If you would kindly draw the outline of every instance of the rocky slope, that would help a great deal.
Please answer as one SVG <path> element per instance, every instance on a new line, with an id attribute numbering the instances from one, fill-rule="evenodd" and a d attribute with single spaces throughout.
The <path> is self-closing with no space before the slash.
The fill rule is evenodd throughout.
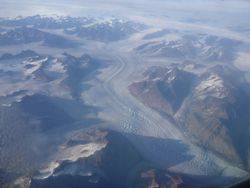
<path id="1" fill-rule="evenodd" d="M 85 37 L 90 40 L 96 40 L 104 42 L 108 42 L 117 41 L 123 39 L 129 35 L 145 29 L 147 28 L 146 26 L 138 23 L 130 22 L 132 21 L 122 22 L 116 19 L 103 23 L 98 23 L 88 27 L 84 27 L 80 26 L 75 28 L 77 29 L 69 30 L 65 29 L 63 33 L 70 34 L 77 34 L 77 36 L 82 38 Z"/>
<path id="2" fill-rule="evenodd" d="M 220 38 L 215 36 L 211 36 L 204 34 L 194 34 L 192 35 L 183 35 L 182 39 L 168 42 L 164 41 L 159 41 L 149 42 L 142 45 L 134 49 L 135 52 L 146 56 L 153 56 L 173 58 L 181 58 L 196 59 L 204 61 L 209 61 L 230 62 L 235 59 L 235 47 L 242 43 L 242 42 L 230 39 L 224 38 Z"/>
<path id="3" fill-rule="evenodd" d="M 238 73 L 226 66 L 217 65 L 208 69 L 199 76 L 195 76 L 190 73 L 180 70 L 176 67 L 170 70 L 162 67 L 154 67 L 150 68 L 142 74 L 144 81 L 131 84 L 129 88 L 131 93 L 140 101 L 162 113 L 167 114 L 169 118 L 173 117 L 175 121 L 195 143 L 238 165 L 241 168 L 250 170 L 249 155 L 249 129 L 250 119 L 248 114 L 250 113 L 250 96 L 242 89 L 242 84 Z M 194 62 L 185 62 L 177 67 L 181 68 L 185 68 L 190 65 L 195 66 Z"/>
<path id="4" fill-rule="evenodd" d="M 60 36 L 54 34 L 50 34 L 39 30 L 34 28 L 30 28 L 25 26 L 23 26 L 19 28 L 15 28 L 13 31 L 12 29 L 3 34 L 0 34 L 0 46 L 12 45 L 23 44 L 27 44 L 29 43 L 43 41 L 42 45 L 50 47 L 67 48 L 71 48 L 75 47 L 75 45 L 64 38 Z"/>
<path id="5" fill-rule="evenodd" d="M 31 16 L 25 17 L 19 16 L 13 19 L 6 19 L 4 18 L 0 19 L 0 26 L 10 27 L 14 27 L 32 25 L 36 28 L 56 29 L 61 29 L 70 28 L 78 26 L 92 23 L 95 20 L 92 18 L 80 17 L 76 18 L 68 16 L 66 17 L 60 16 L 60 17 L 56 15 L 55 17 L 47 17 L 39 15 L 33 15 L 35 16 Z"/>
<path id="6" fill-rule="evenodd" d="M 91 148 L 87 147 L 83 148 L 81 152 L 83 157 L 79 157 L 76 161 L 72 161 L 68 160 L 61 161 L 58 167 L 54 169 L 53 174 L 55 177 L 50 176 L 49 178 L 43 179 L 32 179 L 30 187 L 57 187 L 62 184 L 65 187 L 82 187 L 83 185 L 79 183 L 84 181 L 84 187 L 109 187 L 120 188 L 125 187 L 126 179 L 129 172 L 141 159 L 137 153 L 127 140 L 123 137 L 120 133 L 112 131 L 102 131 L 98 130 L 91 130 L 78 136 L 76 139 L 68 141 L 62 145 L 62 151 L 69 150 L 75 148 L 79 148 L 84 145 L 88 145 L 93 144 L 101 146 L 98 150 L 89 154 L 88 153 Z M 72 183 L 74 179 L 76 182 Z"/>
<path id="7" fill-rule="evenodd" d="M 66 56 L 66 60 L 63 61 L 62 64 L 64 71 L 65 69 L 65 74 L 67 75 L 65 79 L 61 81 L 60 85 L 70 91 L 72 95 L 74 98 L 78 98 L 79 97 L 78 88 L 77 84 L 78 84 L 80 80 L 90 72 L 97 68 L 100 65 L 99 62 L 98 62 L 92 58 L 87 54 L 82 55 L 80 58 L 76 58 L 76 57 L 69 55 L 71 54 L 63 53 L 65 54 L 62 54 Z"/>
<path id="8" fill-rule="evenodd" d="M 195 70 L 203 68 L 207 67 L 206 66 L 202 64 L 197 63 L 191 60 L 188 60 L 184 61 L 184 62 L 180 64 L 181 63 L 171 63 L 172 68 L 173 67 L 176 67 L 180 69 L 187 70 Z"/>
<path id="9" fill-rule="evenodd" d="M 10 59 L 19 58 L 30 57 L 39 55 L 34 51 L 32 50 L 27 49 L 29 50 L 23 50 L 15 55 L 13 55 L 9 53 L 5 53 L 1 55 L 0 60 L 0 61 L 2 60 L 6 60 Z"/>
<path id="10" fill-rule="evenodd" d="M 91 129 L 87 132 L 79 135 L 73 139 L 66 142 L 61 146 L 61 155 L 67 151 L 77 149 L 80 154 L 78 160 L 57 160 L 58 165 L 50 176 L 44 179 L 39 179 L 40 176 L 39 171 L 32 180 L 31 179 L 30 188 L 61 187 L 69 188 L 67 187 L 79 188 L 77 187 L 102 188 L 110 187 L 117 188 L 124 188 L 128 179 L 128 175 L 134 167 L 142 161 L 141 157 L 137 153 L 127 140 L 119 133 L 114 131 L 108 130 Z M 145 167 L 134 175 L 137 177 L 131 177 L 134 179 L 132 187 L 137 188 L 157 187 L 168 188 L 201 187 L 209 187 L 209 184 L 204 185 L 200 182 L 193 180 L 193 179 L 181 174 L 177 174 L 157 168 Z M 91 151 L 98 145 L 99 147 L 95 152 Z M 90 143 L 93 146 L 89 147 Z"/>
<path id="11" fill-rule="evenodd" d="M 15 55 L 9 54 L 7 53 L 2 55 L 0 59 L 6 60 L 15 58 L 35 56 L 19 63 L 12 65 L 10 61 L 6 61 L 6 65 L 4 62 L 0 70 L 0 76 L 9 76 L 13 75 L 15 76 L 19 76 L 19 81 L 28 83 L 29 82 L 34 83 L 34 81 L 50 84 L 53 80 L 55 85 L 60 86 L 64 88 L 69 91 L 71 95 L 74 99 L 78 99 L 79 95 L 79 89 L 78 85 L 81 79 L 98 67 L 100 63 L 87 54 L 85 54 L 78 58 L 66 53 L 63 53 L 61 58 L 57 58 L 50 56 L 39 55 L 35 52 L 30 50 L 25 50 Z"/>
<path id="12" fill-rule="evenodd" d="M 188 93 L 190 88 L 191 81 L 195 76 L 190 73 L 180 70 L 176 67 L 170 70 L 166 68 L 158 67 L 154 67 L 141 74 L 146 79 L 141 82 L 131 84 L 129 88 L 131 93 L 138 99 L 142 102 L 151 107 L 171 117 L 175 114 L 175 113 L 180 107 L 182 102 Z"/>
<path id="13" fill-rule="evenodd" d="M 154 187 L 163 188 L 190 188 L 188 187 L 197 188 L 203 188 L 208 187 L 212 188 L 213 186 L 206 184 L 205 186 L 203 182 L 196 181 L 191 178 L 187 177 L 186 176 L 182 174 L 178 174 L 157 168 L 145 168 L 139 173 L 138 173 L 134 183 L 134 188 L 150 188 Z"/>
<path id="14" fill-rule="evenodd" d="M 34 77 L 34 80 L 39 81 L 45 82 L 49 82 L 53 80 L 53 77 L 48 75 L 44 72 L 44 68 L 49 65 L 49 63 L 52 59 L 49 55 L 49 57 L 38 56 L 35 58 L 33 58 L 28 61 L 32 62 L 34 59 L 34 61 L 42 59 L 42 61 L 38 68 L 33 72 L 32 73 Z M 26 64 L 23 68 L 30 69 L 36 66 L 33 64 Z M 26 79 L 30 79 L 29 74 L 28 76 L 27 74 Z"/>
<path id="15" fill-rule="evenodd" d="M 239 87 L 236 81 L 237 75 L 228 67 L 218 65 L 209 69 L 197 78 L 200 82 L 195 88 L 188 98 L 188 104 L 180 116 L 179 119 L 182 126 L 190 136 L 196 139 L 198 144 L 215 152 L 221 155 L 225 158 L 249 170 L 249 161 L 248 156 L 249 144 L 248 133 L 250 120 L 248 116 L 250 109 L 249 107 L 250 103 L 250 96 Z"/>

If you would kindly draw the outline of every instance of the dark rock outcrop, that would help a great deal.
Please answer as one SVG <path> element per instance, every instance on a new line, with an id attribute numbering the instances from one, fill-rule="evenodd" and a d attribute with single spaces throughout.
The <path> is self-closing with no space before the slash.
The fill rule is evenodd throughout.
<path id="1" fill-rule="evenodd" d="M 78 91 L 78 87 L 77 85 L 82 78 L 95 69 L 100 65 L 99 62 L 98 62 L 92 58 L 87 54 L 85 54 L 79 58 L 72 56 L 69 54 L 65 53 L 62 55 L 65 55 L 67 59 L 64 61 L 63 62 L 64 70 L 65 68 L 67 76 L 60 84 L 60 85 L 70 91 L 73 97 L 77 99 L 79 94 Z"/>
<path id="2" fill-rule="evenodd" d="M 9 54 L 11 53 L 6 53 L 2 54 L 1 58 L 0 56 L 0 61 L 3 60 L 5 60 L 17 58 L 21 58 L 28 57 L 37 56 L 38 54 L 34 51 L 27 49 L 29 50 L 23 50 L 15 55 Z"/>
<path id="3" fill-rule="evenodd" d="M 138 173 L 136 178 L 134 184 L 133 188 L 150 188 L 154 187 L 163 188 L 190 188 L 188 187 L 197 188 L 203 188 L 214 187 L 210 185 L 209 186 L 208 182 L 204 183 L 205 182 L 198 181 L 188 177 L 183 174 L 172 173 L 172 172 L 166 170 L 162 170 L 158 168 L 146 168 L 139 173 Z"/>
<path id="4" fill-rule="evenodd" d="M 71 48 L 75 47 L 75 45 L 64 38 L 60 36 L 54 34 L 50 34 L 39 30 L 34 28 L 29 28 L 25 26 L 20 27 L 22 28 L 15 28 L 14 30 L 10 30 L 4 34 L 0 34 L 0 46 L 10 45 L 25 44 L 31 43 L 34 42 L 44 41 L 42 45 L 50 47 L 67 48 Z"/>

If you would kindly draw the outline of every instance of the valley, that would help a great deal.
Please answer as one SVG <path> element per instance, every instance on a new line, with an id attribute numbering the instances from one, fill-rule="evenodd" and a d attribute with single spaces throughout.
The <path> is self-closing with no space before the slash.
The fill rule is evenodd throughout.
<path id="1" fill-rule="evenodd" d="M 250 148 L 248 135 L 250 130 L 248 113 L 250 109 L 249 85 L 246 71 L 239 70 L 234 64 L 240 54 L 238 50 L 242 44 L 246 45 L 249 42 L 228 36 L 217 36 L 213 33 L 205 33 L 174 28 L 156 27 L 132 19 L 122 20 L 112 18 L 100 20 L 89 17 L 44 17 L 37 15 L 28 17 L 17 17 L 12 20 L 0 20 L 1 33 L 0 40 L 0 83 L 2 87 L 0 94 L 0 151 L 0 175 L 5 186 L 30 187 L 54 187 L 62 186 L 62 182 L 69 187 L 74 182 L 78 182 L 72 187 L 78 187 L 81 183 L 91 187 L 102 187 L 109 186 L 122 188 L 155 186 L 182 187 L 188 186 L 199 187 L 221 187 L 231 185 L 249 177 Z"/>

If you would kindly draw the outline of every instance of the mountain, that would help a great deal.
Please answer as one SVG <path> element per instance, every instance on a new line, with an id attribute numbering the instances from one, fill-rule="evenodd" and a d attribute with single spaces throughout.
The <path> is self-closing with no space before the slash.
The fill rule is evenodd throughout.
<path id="1" fill-rule="evenodd" d="M 75 45 L 64 38 L 60 36 L 54 34 L 50 34 L 39 30 L 34 28 L 29 28 L 25 26 L 20 27 L 22 28 L 15 28 L 14 30 L 10 30 L 4 34 L 0 34 L 0 46 L 10 45 L 25 44 L 31 43 L 34 42 L 44 41 L 42 45 L 50 47 L 67 48 L 71 48 L 75 47 Z"/>
<path id="2" fill-rule="evenodd" d="M 130 187 L 138 188 L 145 187 L 168 187 L 173 188 L 192 187 L 196 188 L 201 187 L 209 187 L 208 185 L 202 186 L 205 182 L 200 182 L 192 179 L 183 174 L 174 173 L 169 171 L 160 169 L 151 164 L 147 164 L 138 154 L 134 148 L 123 135 L 115 131 L 95 129 L 92 129 L 84 133 L 80 134 L 75 138 L 69 140 L 61 145 L 61 156 L 71 151 L 76 151 L 80 153 L 77 159 L 73 161 L 65 159 L 56 161 L 57 166 L 53 169 L 50 169 L 52 173 L 47 178 L 41 178 L 43 174 L 39 172 L 36 172 L 30 182 L 30 188 L 58 187 L 73 188 L 79 188 L 85 186 L 91 188 L 105 188 L 109 187 L 116 188 L 125 188 L 128 181 L 131 185 Z M 136 169 L 141 169 L 139 170 L 133 171 Z"/>
<path id="3" fill-rule="evenodd" d="M 0 26 L 11 27 L 17 27 L 24 26 L 33 25 L 33 27 L 43 29 L 60 29 L 71 28 L 79 26 L 93 23 L 94 19 L 93 18 L 81 17 L 73 18 L 75 17 L 66 16 L 68 17 L 61 16 L 47 17 L 41 16 L 37 14 L 37 15 L 25 17 L 19 16 L 13 19 L 4 19 L 0 20 Z"/>
<path id="4" fill-rule="evenodd" d="M 145 25 L 137 23 L 131 22 L 133 21 L 122 22 L 116 19 L 102 23 L 98 23 L 88 27 L 84 27 L 80 26 L 75 28 L 77 29 L 70 30 L 64 29 L 64 33 L 72 35 L 73 34 L 77 34 L 77 36 L 83 38 L 85 37 L 90 40 L 96 40 L 104 42 L 109 42 L 121 40 L 130 35 L 139 31 L 143 30 L 147 28 Z"/>
<path id="5" fill-rule="evenodd" d="M 226 62 L 230 62 L 234 59 L 234 55 L 233 54 L 230 50 L 222 48 L 210 47 L 208 47 L 205 51 L 198 55 L 198 59 L 200 59 L 204 61 L 215 61 Z"/>
<path id="6" fill-rule="evenodd" d="M 142 39 L 150 39 L 159 38 L 171 33 L 177 33 L 178 31 L 179 30 L 168 29 L 165 29 L 151 33 L 145 35 Z"/>
<path id="7" fill-rule="evenodd" d="M 15 58 L 15 56 L 9 53 L 5 53 L 1 55 L 3 56 L 0 57 L 0 60 L 4 60 L 11 59 Z"/>
<path id="8" fill-rule="evenodd" d="M 184 53 L 176 48 L 169 47 L 165 47 L 160 49 L 158 54 L 156 55 L 161 57 L 176 58 L 183 58 L 185 57 L 185 53 Z"/>
<path id="9" fill-rule="evenodd" d="M 6 66 L 2 66 L 0 70 L 0 77 L 4 78 L 9 80 L 16 79 L 11 82 L 5 83 L 9 85 L 17 82 L 21 82 L 25 88 L 29 88 L 29 86 L 35 83 L 39 85 L 41 84 L 44 85 L 48 84 L 48 87 L 60 89 L 64 92 L 70 94 L 74 99 L 78 100 L 81 92 L 79 83 L 85 76 L 98 67 L 100 63 L 87 54 L 85 54 L 78 58 L 71 55 L 67 53 L 63 53 L 60 58 L 56 58 L 48 55 L 40 55 L 33 51 L 29 50 L 25 50 L 15 55 L 10 54 L 6 53 L 1 56 L 0 60 L 14 58 L 28 57 L 33 56 L 24 61 L 17 63 L 13 64 L 11 61 L 5 62 Z M 12 77 L 8 76 L 15 75 Z M 27 90 L 32 89 L 33 87 Z"/>
<path id="10" fill-rule="evenodd" d="M 53 77 L 48 75 L 44 72 L 44 68 L 49 65 L 49 61 L 50 61 L 53 59 L 50 57 L 46 58 L 41 62 L 41 63 L 38 69 L 37 69 L 33 72 L 32 73 L 34 76 L 34 80 L 39 81 L 45 82 L 49 82 L 53 80 Z M 24 68 L 28 69 L 34 67 L 36 65 L 30 64 L 26 64 Z M 40 58 L 36 58 L 36 60 L 39 59 L 40 59 Z M 41 60 L 43 58 L 41 55 Z M 27 67 L 28 65 L 28 68 Z"/>
<path id="11" fill-rule="evenodd" d="M 98 62 L 92 58 L 87 54 L 82 55 L 80 58 L 76 58 L 76 57 L 70 55 L 70 54 L 65 53 L 62 55 L 66 56 L 66 60 L 63 61 L 62 64 L 64 68 L 63 69 L 65 70 L 65 74 L 67 75 L 65 79 L 61 81 L 60 85 L 70 91 L 72 95 L 74 98 L 78 98 L 79 97 L 78 88 L 77 84 L 78 84 L 80 80 L 90 72 L 97 68 L 100 65 L 99 62 Z"/>
<path id="12" fill-rule="evenodd" d="M 177 48 L 181 51 L 185 53 L 188 58 L 192 58 L 192 59 L 196 57 L 197 53 L 197 49 L 196 48 L 192 43 L 193 42 L 187 41 L 184 42 Z"/>
<path id="13" fill-rule="evenodd" d="M 28 57 L 37 56 L 38 54 L 34 51 L 27 49 L 29 50 L 23 50 L 15 55 L 9 54 L 11 53 L 6 53 L 2 54 L 1 58 L 0 56 L 0 61 L 3 60 L 5 60 L 17 58 L 21 58 Z"/>
<path id="14" fill-rule="evenodd" d="M 14 57 L 17 58 L 29 57 L 33 56 L 37 56 L 38 55 L 35 51 L 31 50 L 27 49 L 29 50 L 23 50 L 15 55 Z"/>
<path id="15" fill-rule="evenodd" d="M 177 48 L 176 47 L 172 47 L 165 41 L 161 41 L 159 42 L 149 42 L 139 46 L 136 48 L 134 48 L 134 51 L 137 53 L 148 56 L 166 57 L 171 58 L 185 58 L 185 56 L 186 54 Z"/>
<path id="16" fill-rule="evenodd" d="M 135 179 L 134 186 L 134 188 L 149 188 L 153 187 L 168 188 L 186 188 L 190 187 L 194 188 L 198 188 L 213 187 L 212 184 L 210 187 L 209 183 L 205 185 L 204 186 L 204 182 L 200 182 L 192 179 L 183 175 L 184 174 L 178 174 L 164 170 L 154 167 L 150 167 L 152 168 L 145 168 L 138 173 Z"/>
<path id="17" fill-rule="evenodd" d="M 155 109 L 171 118 L 180 107 L 184 99 L 188 93 L 190 88 L 191 81 L 195 76 L 185 71 L 180 70 L 176 67 L 170 70 L 166 68 L 160 67 L 154 67 L 145 72 L 141 75 L 146 79 L 144 81 L 136 83 L 131 84 L 129 87 L 130 91 L 136 98 L 150 107 Z"/>
<path id="18" fill-rule="evenodd" d="M 58 80 L 62 80 L 58 84 L 70 92 L 73 98 L 78 99 L 79 95 L 79 87 L 78 85 L 81 79 L 85 77 L 89 73 L 95 69 L 100 65 L 98 61 L 94 60 L 92 57 L 87 54 L 82 55 L 79 59 L 67 53 L 63 53 L 63 58 L 59 59 L 49 56 L 45 56 L 39 55 L 30 59 L 24 63 L 23 67 L 27 80 L 34 80 L 47 83 L 53 81 Z"/>
<path id="19" fill-rule="evenodd" d="M 1 187 L 30 187 L 30 178 L 40 174 L 39 170 L 43 168 L 49 158 L 50 155 L 59 151 L 58 146 L 62 145 L 66 151 L 66 153 L 75 146 L 84 145 L 90 146 L 89 149 L 92 150 L 91 146 L 104 146 L 113 139 L 115 140 L 107 152 L 111 152 L 117 142 L 121 144 L 114 148 L 118 151 L 119 147 L 121 152 L 125 152 L 124 156 L 128 156 L 127 163 L 128 165 L 134 153 L 127 149 L 126 151 L 126 147 L 131 147 L 126 140 L 122 139 L 120 135 L 114 136 L 106 135 L 108 134 L 95 131 L 81 135 L 81 139 L 77 143 L 73 140 L 68 140 L 67 142 L 61 137 L 65 128 L 69 131 L 77 120 L 72 115 L 70 112 L 61 105 L 66 103 L 70 106 L 80 107 L 74 101 L 66 99 L 38 94 L 31 95 L 26 91 L 19 91 L 7 96 L 1 96 L 1 101 L 7 98 L 21 95 L 24 97 L 19 97 L 19 101 L 12 102 L 7 106 L 0 105 L 0 129 L 1 133 L 0 146 L 0 150 L 5 152 L 0 152 L 0 183 Z M 91 121 L 97 123 L 99 121 L 87 118 L 82 118 L 81 121 L 83 127 L 90 124 Z M 81 104 L 81 114 L 84 114 L 84 110 L 91 108 Z M 68 164 L 66 159 L 57 170 L 63 169 L 63 165 Z M 79 157 L 73 153 L 69 157 Z M 105 160 L 108 160 L 109 153 L 106 154 Z M 121 163 L 125 169 L 130 167 Z M 96 157 L 98 161 L 98 156 L 101 157 L 105 151 Z M 108 137 L 110 139 L 105 140 L 104 136 Z M 21 186 L 18 181 L 24 182 Z M 99 150 L 94 147 L 94 151 Z M 92 136 L 94 132 L 96 136 Z M 114 153 L 114 157 L 112 160 L 116 157 Z"/>
<path id="20" fill-rule="evenodd" d="M 65 142 L 62 146 L 61 153 L 72 150 L 75 148 L 82 149 L 81 153 L 83 156 L 74 161 L 66 160 L 60 161 L 58 166 L 54 169 L 52 174 L 47 178 L 43 179 L 37 179 L 39 176 L 39 172 L 35 179 L 31 180 L 30 188 L 37 187 L 35 188 L 44 187 L 57 187 L 62 184 L 65 187 L 82 187 L 81 182 L 84 182 L 84 186 L 89 187 L 108 187 L 121 188 L 125 187 L 128 174 L 135 165 L 141 161 L 141 159 L 130 143 L 118 132 L 107 130 L 93 129 L 85 133 L 80 134 L 76 139 Z M 93 152 L 88 151 L 95 146 L 100 148 Z"/>
<path id="21" fill-rule="evenodd" d="M 242 42 L 226 38 L 219 38 L 215 36 L 209 36 L 205 34 L 194 34 L 190 35 L 184 35 L 181 39 L 173 41 L 165 42 L 167 41 L 159 41 L 149 42 L 142 45 L 134 49 L 135 52 L 146 56 L 153 56 L 173 58 L 183 58 L 194 59 L 205 61 L 214 61 L 225 62 L 227 63 L 233 61 L 235 57 L 235 47 L 243 43 Z"/>
<path id="22" fill-rule="evenodd" d="M 233 162 L 241 167 L 249 170 L 249 156 L 248 152 L 250 145 L 247 130 L 249 130 L 249 126 L 250 120 L 248 115 L 250 111 L 249 104 L 250 106 L 250 96 L 243 90 L 238 85 L 236 80 L 237 76 L 229 67 L 218 65 L 209 69 L 204 73 L 198 77 L 199 83 L 190 95 L 188 100 L 189 102 L 185 109 L 179 118 L 179 120 L 184 130 L 189 133 L 189 135 L 197 140 L 197 144 L 209 149 L 216 153 Z"/>
<path id="23" fill-rule="evenodd" d="M 0 69 L 0 76 L 1 76 L 5 75 L 10 76 L 14 74 L 13 71 L 7 70 L 9 71 L 5 71 L 2 69 Z"/>
<path id="24" fill-rule="evenodd" d="M 195 61 L 189 60 L 187 60 L 182 63 L 181 64 L 177 63 L 172 63 L 171 66 L 176 67 L 178 67 L 180 69 L 192 70 L 196 70 L 201 68 L 205 68 L 207 66 L 197 63 L 193 62 Z"/>
<path id="25" fill-rule="evenodd" d="M 135 48 L 134 47 L 134 51 L 139 51 L 144 49 L 150 45 L 153 44 L 157 43 L 155 42 L 148 42 L 146 43 Z"/>
<path id="26" fill-rule="evenodd" d="M 217 65 L 209 68 L 199 75 L 195 75 L 175 67 L 170 70 L 163 67 L 152 67 L 143 73 L 144 81 L 131 84 L 129 87 L 131 93 L 139 100 L 150 107 L 160 112 L 168 118 L 174 119 L 174 121 L 194 143 L 210 151 L 243 169 L 250 170 L 250 138 L 249 140 L 250 120 L 249 116 L 250 110 L 250 96 L 242 88 L 246 87 L 240 82 L 242 73 L 236 71 L 227 66 Z M 187 61 L 177 66 L 186 70 L 191 70 L 198 65 L 191 61 Z"/>

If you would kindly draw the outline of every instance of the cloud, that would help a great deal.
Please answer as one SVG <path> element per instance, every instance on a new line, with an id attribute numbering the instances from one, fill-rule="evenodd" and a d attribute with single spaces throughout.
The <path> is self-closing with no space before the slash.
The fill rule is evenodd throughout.
<path id="1" fill-rule="evenodd" d="M 52 11 L 59 13 L 63 15 L 73 13 L 75 12 L 71 8 L 81 8 L 85 7 L 102 10 L 106 8 L 111 5 L 111 11 L 113 6 L 119 6 L 125 8 L 134 8 L 132 7 L 143 8 L 147 7 L 150 9 L 161 9 L 173 11 L 197 12 L 198 11 L 202 13 L 207 11 L 211 12 L 224 13 L 234 13 L 243 14 L 249 12 L 249 3 L 246 1 L 238 1 L 204 0 L 191 0 L 184 1 L 162 0 L 99 0 L 87 0 L 83 1 L 79 0 L 55 0 L 51 1 L 47 0 L 42 1 L 38 0 L 26 1 L 28 0 L 7 0 L 2 0 L 1 6 L 2 6 L 1 16 L 15 14 L 16 10 L 17 14 L 22 14 L 26 13 L 34 14 L 35 12 L 40 14 L 43 13 L 52 13 Z M 113 7 L 115 12 L 117 10 Z M 84 14 L 84 12 L 81 13 Z"/>

